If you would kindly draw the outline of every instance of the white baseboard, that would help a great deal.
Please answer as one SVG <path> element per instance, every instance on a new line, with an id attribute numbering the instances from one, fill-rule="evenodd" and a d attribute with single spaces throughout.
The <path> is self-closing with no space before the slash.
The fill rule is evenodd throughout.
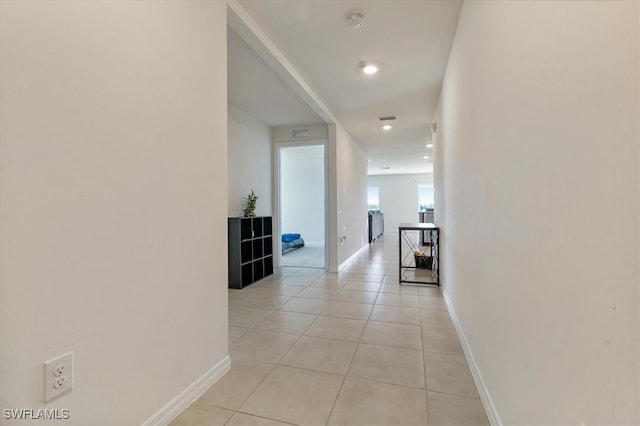
<path id="1" fill-rule="evenodd" d="M 347 259 L 338 266 L 337 271 L 336 268 L 330 268 L 330 272 L 334 273 L 338 273 L 342 271 L 345 267 L 359 255 L 362 250 L 367 249 L 368 249 L 369 244 L 367 243 L 355 252 Z"/>
<path id="2" fill-rule="evenodd" d="M 443 292 L 448 309 L 464 352 L 472 375 L 490 423 L 493 426 L 502 426 L 503 424 L 498 413 L 485 383 L 474 356 L 454 309 L 450 299 L 444 286 L 442 286 Z"/>
<path id="3" fill-rule="evenodd" d="M 207 391 L 210 387 L 229 371 L 231 366 L 230 357 L 227 356 L 219 362 L 184 390 L 142 424 L 142 426 L 166 426 L 188 407 Z"/>

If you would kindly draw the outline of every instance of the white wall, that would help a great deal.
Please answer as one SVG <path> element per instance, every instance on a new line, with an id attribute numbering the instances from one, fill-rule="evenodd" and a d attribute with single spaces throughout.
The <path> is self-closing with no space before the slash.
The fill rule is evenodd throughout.
<path id="1" fill-rule="evenodd" d="M 329 157 L 334 154 L 335 169 L 330 168 L 330 174 L 334 172 L 333 182 L 336 182 L 330 190 L 330 197 L 335 190 L 335 228 L 331 229 L 338 248 L 337 257 L 332 265 L 330 260 L 330 268 L 335 271 L 356 252 L 368 243 L 367 188 L 367 158 L 364 152 L 340 124 L 329 125 L 330 143 Z"/>
<path id="2" fill-rule="evenodd" d="M 301 234 L 307 245 L 324 246 L 325 242 L 325 205 L 324 201 L 325 187 L 325 176 L 324 145 L 311 145 L 309 146 L 286 147 L 280 150 L 281 195 L 282 233 L 297 233 Z"/>
<path id="3" fill-rule="evenodd" d="M 433 173 L 426 173 L 424 174 L 390 175 L 382 175 L 368 176 L 368 186 L 379 187 L 379 199 L 380 209 L 384 214 L 385 232 L 397 232 L 399 223 L 413 223 L 418 222 L 419 200 L 419 185 L 433 186 Z"/>
<path id="4" fill-rule="evenodd" d="M 436 117 L 439 129 L 435 136 L 436 220 L 443 229 L 443 282 L 502 424 L 638 424 L 638 175 L 638 2 L 501 2 L 464 2 Z"/>
<path id="5" fill-rule="evenodd" d="M 228 216 L 233 217 L 242 216 L 243 200 L 252 190 L 259 196 L 256 211 L 257 216 L 272 216 L 271 165 L 271 131 L 270 127 L 229 103 L 228 110 Z"/>
<path id="6" fill-rule="evenodd" d="M 227 268 L 226 235 L 227 195 L 226 114 L 226 5 L 221 2 L 4 2 L 0 3 L 1 158 L 1 291 L 0 408 L 42 408 L 42 362 L 73 349 L 75 389 L 45 407 L 69 409 L 71 418 L 65 425 L 139 425 L 227 356 Z"/>

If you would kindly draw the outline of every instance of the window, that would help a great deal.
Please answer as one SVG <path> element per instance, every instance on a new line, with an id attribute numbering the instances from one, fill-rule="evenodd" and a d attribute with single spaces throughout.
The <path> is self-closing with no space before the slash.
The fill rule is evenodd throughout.
<path id="1" fill-rule="evenodd" d="M 434 209 L 434 188 L 431 186 L 427 186 L 419 185 L 419 211 L 425 211 L 428 209 Z"/>
<path id="2" fill-rule="evenodd" d="M 367 202 L 368 206 L 368 210 L 378 210 L 380 209 L 379 204 L 379 188 L 377 187 L 368 187 L 367 194 L 368 194 L 368 198 Z"/>

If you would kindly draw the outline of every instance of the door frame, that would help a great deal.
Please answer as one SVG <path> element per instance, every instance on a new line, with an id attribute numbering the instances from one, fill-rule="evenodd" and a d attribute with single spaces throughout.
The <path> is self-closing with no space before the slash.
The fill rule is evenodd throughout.
<path id="1" fill-rule="evenodd" d="M 329 212 L 328 205 L 329 187 L 328 140 L 326 139 L 311 140 L 288 142 L 274 142 L 272 155 L 273 163 L 273 193 L 274 219 L 273 223 L 274 229 L 274 253 L 275 267 L 282 267 L 281 212 L 281 149 L 286 148 L 321 145 L 324 149 L 324 232 L 324 270 L 328 270 L 329 225 Z"/>

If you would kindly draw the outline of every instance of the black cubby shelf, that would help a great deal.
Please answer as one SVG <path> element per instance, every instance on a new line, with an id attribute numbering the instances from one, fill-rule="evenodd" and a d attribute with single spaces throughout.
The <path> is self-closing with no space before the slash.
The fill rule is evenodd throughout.
<path id="1" fill-rule="evenodd" d="M 240 289 L 273 274 L 273 250 L 272 217 L 265 216 L 263 217 L 250 217 L 228 218 L 228 251 L 229 265 L 228 279 L 230 288 Z"/>

